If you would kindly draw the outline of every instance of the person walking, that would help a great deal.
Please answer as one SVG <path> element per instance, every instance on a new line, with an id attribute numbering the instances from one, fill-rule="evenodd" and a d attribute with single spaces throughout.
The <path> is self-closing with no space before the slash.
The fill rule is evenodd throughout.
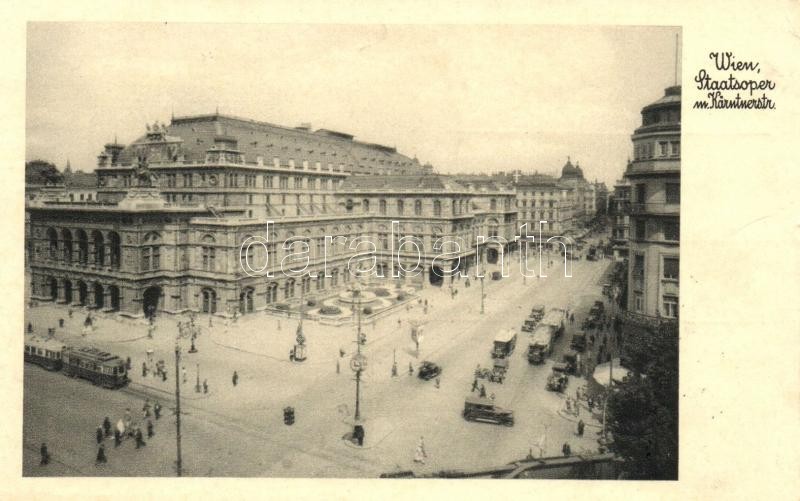
<path id="1" fill-rule="evenodd" d="M 98 426 L 96 430 L 96 440 L 99 445 L 103 440 L 104 436 L 104 434 L 103 429 L 99 426 Z"/>
<path id="2" fill-rule="evenodd" d="M 154 427 L 152 421 L 148 419 L 147 422 L 146 429 L 147 427 L 147 435 L 148 439 L 153 437 L 154 435 Z"/>
<path id="3" fill-rule="evenodd" d="M 96 459 L 96 465 L 107 463 L 107 459 L 105 453 L 104 444 L 100 444 L 100 445 L 97 452 Z"/>
<path id="4" fill-rule="evenodd" d="M 486 396 L 486 392 L 485 385 L 481 384 L 480 389 L 480 396 L 481 398 L 485 398 Z"/>
<path id="5" fill-rule="evenodd" d="M 477 377 L 474 379 L 471 391 L 471 393 L 474 393 L 478 387 L 478 381 Z"/>
<path id="6" fill-rule="evenodd" d="M 427 458 L 427 454 L 425 450 L 424 439 L 421 435 L 415 451 L 414 462 L 417 463 L 425 464 L 425 459 Z"/>
<path id="7" fill-rule="evenodd" d="M 570 456 L 571 454 L 571 448 L 569 444 L 565 442 L 562 447 L 562 452 L 564 456 Z"/>
<path id="8" fill-rule="evenodd" d="M 409 362 L 408 371 L 408 375 L 411 376 L 413 375 L 414 369 L 413 371 L 413 366 L 411 362 Z"/>
<path id="9" fill-rule="evenodd" d="M 111 430 L 112 426 L 109 417 L 105 417 L 103 424 L 104 436 L 106 437 L 110 437 L 111 435 Z"/>
<path id="10" fill-rule="evenodd" d="M 579 420 L 577 426 L 577 435 L 580 437 L 582 437 L 584 433 L 585 423 L 581 420 Z"/>
<path id="11" fill-rule="evenodd" d="M 207 379 L 204 379 L 203 384 L 203 393 L 206 394 L 208 393 L 208 386 Z"/>
<path id="12" fill-rule="evenodd" d="M 160 419 L 161 411 L 161 406 L 159 402 L 157 400 L 154 405 L 154 415 L 156 420 Z"/>
<path id="13" fill-rule="evenodd" d="M 141 447 L 145 446 L 146 444 L 143 439 L 143 435 L 141 430 L 138 426 L 136 429 L 135 435 L 136 447 L 138 449 Z"/>
<path id="14" fill-rule="evenodd" d="M 42 443 L 40 449 L 41 460 L 40 461 L 40 466 L 43 466 L 49 464 L 50 460 L 50 456 L 46 443 Z"/>
<path id="15" fill-rule="evenodd" d="M 440 377 L 437 377 L 435 380 L 435 388 L 440 388 Z"/>
<path id="16" fill-rule="evenodd" d="M 126 369 L 129 370 L 133 367 L 132 366 L 131 357 L 127 357 L 126 362 Z"/>
<path id="17" fill-rule="evenodd" d="M 234 371 L 233 374 L 232 379 L 232 383 L 234 387 L 237 386 L 239 377 L 237 371 Z"/>
<path id="18" fill-rule="evenodd" d="M 115 449 L 117 446 L 118 448 L 121 443 L 122 436 L 120 430 L 115 428 L 114 431 L 114 439 Z"/>
<path id="19" fill-rule="evenodd" d="M 143 361 L 142 364 L 142 376 L 143 378 L 147 376 L 148 371 L 146 361 Z"/>

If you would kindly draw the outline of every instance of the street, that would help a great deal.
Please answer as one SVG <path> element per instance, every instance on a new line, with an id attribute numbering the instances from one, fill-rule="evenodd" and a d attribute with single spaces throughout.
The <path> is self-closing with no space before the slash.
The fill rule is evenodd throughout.
<path id="1" fill-rule="evenodd" d="M 448 287 L 427 286 L 417 292 L 430 306 L 427 316 L 419 303 L 409 310 L 402 306 L 375 325 L 364 325 L 367 343 L 362 349 L 369 363 L 362 375 L 360 409 L 366 432 L 364 448 L 342 439 L 352 430 L 356 384 L 348 362 L 356 347 L 354 325 L 324 326 L 308 320 L 303 325 L 308 347 L 308 361 L 292 363 L 288 357 L 298 322 L 257 313 L 239 318 L 236 322 L 198 317 L 203 330 L 196 342 L 199 353 L 188 354 L 188 340 L 183 340 L 181 364 L 188 378 L 181 386 L 183 475 L 191 476 L 376 477 L 381 473 L 405 468 L 421 472 L 500 465 L 532 454 L 559 455 L 564 442 L 576 453 L 596 451 L 600 423 L 587 413 L 580 416 L 587 424 L 583 438 L 575 435 L 576 422 L 558 413 L 564 406 L 564 395 L 544 390 L 552 361 L 559 361 L 582 314 L 601 296 L 601 279 L 611 265 L 610 260 L 572 262 L 572 278 L 563 277 L 563 262 L 545 270 L 548 277 L 523 279 L 518 273 L 517 255 L 509 257 L 511 277 L 496 281 L 485 279 L 485 315 L 480 314 L 480 283 L 474 279 L 467 289 L 462 278 L 453 282 L 459 293 L 452 299 Z M 24 382 L 24 475 L 175 476 L 176 445 L 174 408 L 176 323 L 187 318 L 158 318 L 154 339 L 148 339 L 146 321 L 96 317 L 96 329 L 83 338 L 81 329 L 86 313 L 81 310 L 68 317 L 66 307 L 47 304 L 27 309 L 26 319 L 40 335 L 64 318 L 66 327 L 57 329 L 56 337 L 68 344 L 91 345 L 132 360 L 131 384 L 122 390 L 106 390 L 26 363 Z M 540 367 L 527 364 L 527 334 L 520 333 L 504 385 L 480 380 L 499 405 L 515 411 L 514 427 L 464 421 L 461 415 L 476 366 L 491 367 L 490 351 L 495 333 L 504 328 L 518 329 L 536 303 L 577 312 L 575 326 L 568 325 L 549 361 Z M 138 416 L 146 398 L 160 401 L 165 408 L 160 420 L 154 422 L 156 435 L 137 451 L 130 439 L 115 450 L 112 438 L 106 441 L 107 464 L 95 467 L 96 445 L 94 431 L 107 415 L 115 423 L 129 407 Z M 431 360 L 443 368 L 440 387 L 415 377 L 420 361 Z M 148 350 L 153 350 L 153 361 L 164 360 L 168 371 L 167 382 L 140 371 Z M 410 335 L 410 321 L 426 323 L 418 357 Z M 415 446 L 423 436 L 427 455 L 425 464 L 413 463 Z M 40 467 L 38 448 L 45 441 L 55 461 Z M 296 420 L 292 427 L 283 424 L 283 407 L 295 408 Z M 572 375 L 565 394 L 573 396 L 581 381 Z M 195 385 L 207 379 L 209 393 L 196 392 Z M 392 361 L 397 360 L 398 377 L 391 377 Z M 236 370 L 240 378 L 234 388 L 231 377 Z M 410 362 L 415 375 L 407 374 Z"/>

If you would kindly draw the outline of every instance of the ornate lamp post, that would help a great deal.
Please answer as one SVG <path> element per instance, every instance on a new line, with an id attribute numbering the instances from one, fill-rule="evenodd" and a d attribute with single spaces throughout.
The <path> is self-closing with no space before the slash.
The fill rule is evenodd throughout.
<path id="1" fill-rule="evenodd" d="M 359 446 L 363 445 L 364 433 L 364 429 L 361 423 L 360 406 L 360 386 L 361 372 L 366 369 L 367 363 L 367 359 L 361 352 L 361 347 L 366 341 L 366 336 L 362 333 L 361 322 L 361 288 L 359 284 L 355 284 L 351 290 L 356 307 L 357 326 L 356 337 L 357 352 L 350 361 L 351 370 L 356 374 L 356 395 L 354 421 L 353 437 Z"/>
<path id="2" fill-rule="evenodd" d="M 303 333 L 303 325 L 305 301 L 304 297 L 305 287 L 305 279 L 301 279 L 301 293 L 299 319 L 296 335 L 296 344 L 293 351 L 294 355 L 294 360 L 298 362 L 302 362 L 306 360 L 306 347 L 305 345 L 306 339 Z"/>
<path id="3" fill-rule="evenodd" d="M 176 362 L 175 373 L 176 389 L 175 393 L 176 397 L 176 438 L 177 452 L 176 469 L 178 478 L 182 476 L 182 466 L 181 443 L 181 421 L 180 398 L 180 379 L 179 374 L 181 353 L 180 350 L 180 346 L 177 339 L 176 341 L 175 350 L 175 358 Z"/>

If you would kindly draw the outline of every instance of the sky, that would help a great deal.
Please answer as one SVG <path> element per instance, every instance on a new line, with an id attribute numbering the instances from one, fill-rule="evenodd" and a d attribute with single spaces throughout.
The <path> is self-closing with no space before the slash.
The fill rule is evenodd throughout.
<path id="1" fill-rule="evenodd" d="M 518 169 L 557 174 L 568 157 L 581 165 L 587 179 L 604 181 L 610 186 L 621 176 L 631 152 L 630 135 L 640 123 L 640 108 L 662 97 L 665 88 L 675 84 L 677 27 L 486 25 L 330 25 L 111 23 L 29 23 L 27 36 L 26 159 L 45 159 L 63 169 L 68 159 L 73 169 L 93 170 L 103 145 L 115 139 L 126 145 L 145 133 L 145 124 L 169 121 L 170 117 L 218 112 L 291 127 L 304 123 L 352 134 L 360 140 L 394 146 L 404 154 L 432 164 L 441 173 L 478 173 Z"/>

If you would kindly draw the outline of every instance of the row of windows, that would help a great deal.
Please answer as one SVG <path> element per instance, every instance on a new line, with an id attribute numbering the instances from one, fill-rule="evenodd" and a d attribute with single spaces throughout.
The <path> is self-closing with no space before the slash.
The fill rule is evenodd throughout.
<path id="1" fill-rule="evenodd" d="M 634 150 L 634 159 L 637 160 L 657 158 L 680 157 L 680 141 L 660 141 L 656 143 L 654 142 L 640 143 L 635 145 Z"/>
<path id="2" fill-rule="evenodd" d="M 679 241 L 680 232 L 678 220 L 653 221 L 648 225 L 646 220 L 638 217 L 635 221 L 635 238 L 638 240 L 653 240 L 655 236 L 660 233 L 664 241 Z"/>
<path id="3" fill-rule="evenodd" d="M 670 204 L 680 204 L 680 183 L 668 183 L 670 182 L 664 184 L 665 203 Z M 647 203 L 647 185 L 644 183 L 635 184 L 636 202 L 641 204 Z"/>

